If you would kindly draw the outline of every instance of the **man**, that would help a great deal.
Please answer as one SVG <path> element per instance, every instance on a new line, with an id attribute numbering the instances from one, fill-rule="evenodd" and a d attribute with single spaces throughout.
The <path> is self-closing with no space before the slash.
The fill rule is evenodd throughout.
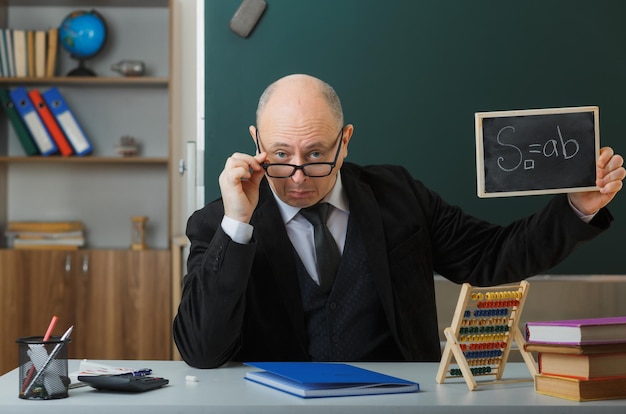
<path id="1" fill-rule="evenodd" d="M 174 322 L 174 338 L 181 355 L 189 365 L 202 368 L 215 368 L 229 361 L 278 360 L 350 361 L 381 360 L 439 361 L 440 353 L 433 277 L 434 271 L 454 282 L 485 286 L 515 282 L 550 268 L 567 256 L 579 242 L 590 240 L 609 226 L 612 217 L 605 207 L 621 188 L 625 174 L 623 159 L 609 148 L 602 148 L 597 167 L 597 191 L 556 196 L 539 213 L 506 226 L 497 226 L 467 215 L 412 178 L 404 168 L 391 166 L 361 167 L 344 161 L 354 128 L 344 124 L 340 101 L 330 86 L 308 75 L 290 75 L 270 85 L 261 97 L 257 112 L 257 125 L 249 128 L 258 151 L 255 156 L 236 152 L 227 160 L 219 181 L 222 197 L 191 215 L 187 228 L 191 248 L 180 307 Z M 336 245 L 339 266 L 327 272 L 323 267 L 332 262 L 321 249 L 316 252 L 319 231 L 305 208 L 329 204 L 326 224 Z"/>

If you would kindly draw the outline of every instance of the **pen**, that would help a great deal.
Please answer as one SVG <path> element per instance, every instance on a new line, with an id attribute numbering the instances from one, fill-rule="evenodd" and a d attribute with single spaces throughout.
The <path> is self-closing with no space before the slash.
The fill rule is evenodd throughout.
<path id="1" fill-rule="evenodd" d="M 43 373 L 48 366 L 55 357 L 59 352 L 65 343 L 65 342 L 69 337 L 73 329 L 73 326 L 70 326 L 60 339 L 60 343 L 58 343 L 50 354 L 41 368 L 29 384 L 24 392 L 24 396 L 28 396 L 29 393 L 32 387 Z"/>
<path id="2" fill-rule="evenodd" d="M 44 342 L 48 341 L 53 331 L 55 326 L 58 319 L 58 317 L 57 316 L 53 316 L 50 323 L 48 328 L 43 338 L 43 342 Z M 35 372 L 35 367 L 36 366 L 32 365 L 29 370 L 23 384 L 22 392 L 23 392 L 31 381 L 32 377 Z"/>

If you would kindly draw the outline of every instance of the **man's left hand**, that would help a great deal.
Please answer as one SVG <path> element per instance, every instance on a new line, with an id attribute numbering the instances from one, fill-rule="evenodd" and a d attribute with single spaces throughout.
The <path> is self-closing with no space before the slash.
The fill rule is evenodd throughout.
<path id="1" fill-rule="evenodd" d="M 621 189 L 623 185 L 623 181 L 626 176 L 626 171 L 623 166 L 624 160 L 622 156 L 615 153 L 610 146 L 601 148 L 596 167 L 596 184 L 600 189 L 596 191 L 569 193 L 570 202 L 582 213 L 586 215 L 594 214 L 609 203 Z"/>

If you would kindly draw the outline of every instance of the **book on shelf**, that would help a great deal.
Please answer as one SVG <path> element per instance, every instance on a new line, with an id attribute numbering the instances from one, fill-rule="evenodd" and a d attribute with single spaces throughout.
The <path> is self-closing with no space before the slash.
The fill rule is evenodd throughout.
<path id="1" fill-rule="evenodd" d="M 0 103 L 14 130 L 26 155 L 37 155 L 39 152 L 34 140 L 22 119 L 9 95 L 9 90 L 5 88 L 0 88 Z"/>
<path id="2" fill-rule="evenodd" d="M 25 240 L 54 240 L 73 239 L 83 237 L 83 231 L 77 230 L 79 231 L 55 232 L 5 232 L 5 235 Z"/>
<path id="3" fill-rule="evenodd" d="M 305 398 L 329 397 L 363 395 L 419 392 L 419 383 L 413 382 L 343 363 L 289 362 L 248 362 L 247 365 L 264 370 L 247 372 L 244 378 L 251 381 L 294 395 Z"/>
<path id="4" fill-rule="evenodd" d="M 58 43 L 58 28 L 49 28 L 47 35 L 47 41 L 46 64 L 46 70 L 45 77 L 53 77 L 56 72 L 56 66 Z"/>
<path id="5" fill-rule="evenodd" d="M 28 62 L 27 39 L 27 30 L 15 29 L 13 31 L 13 56 L 15 67 L 15 77 L 28 77 Z"/>
<path id="6" fill-rule="evenodd" d="M 626 377 L 626 353 L 600 353 L 587 355 L 583 355 L 552 353 L 539 353 L 538 358 L 539 372 L 546 375 L 570 377 L 580 379 L 592 379 L 612 377 Z"/>
<path id="7" fill-rule="evenodd" d="M 78 250 L 81 246 L 77 245 L 67 244 L 40 244 L 36 245 L 30 244 L 25 245 L 17 245 L 13 246 L 13 249 L 18 250 Z"/>
<path id="8" fill-rule="evenodd" d="M 56 71 L 58 48 L 58 27 L 46 29 L 24 29 L 4 28 L 0 29 L 0 77 L 27 77 L 36 78 L 53 77 Z"/>
<path id="9" fill-rule="evenodd" d="M 626 342 L 626 316 L 614 317 L 578 319 L 534 322 L 527 322 L 525 327 L 526 341 L 529 343 L 541 343 L 570 344 L 574 345 L 619 342 Z"/>
<path id="10" fill-rule="evenodd" d="M 53 139 L 48 132 L 36 109 L 31 100 L 25 87 L 20 86 L 13 89 L 8 93 L 22 119 L 34 140 L 38 148 L 41 155 L 51 155 L 57 151 L 57 147 Z"/>
<path id="11" fill-rule="evenodd" d="M 17 249 L 77 249 L 85 245 L 84 231 L 82 222 L 78 221 L 72 221 L 68 222 L 9 222 L 5 231 L 9 247 Z"/>
<path id="12" fill-rule="evenodd" d="M 60 248 L 64 247 L 71 248 L 77 248 L 85 245 L 85 240 L 83 236 L 79 236 L 62 238 L 26 238 L 16 237 L 11 240 L 12 247 L 16 249 L 25 248 Z"/>
<path id="13" fill-rule="evenodd" d="M 5 232 L 12 232 L 16 233 L 23 232 L 46 233 L 58 233 L 80 231 L 84 231 L 84 224 L 80 221 L 8 221 Z"/>
<path id="14" fill-rule="evenodd" d="M 64 133 L 59 125 L 55 116 L 51 112 L 38 89 L 31 89 L 28 93 L 29 97 L 43 122 L 49 134 L 54 141 L 61 155 L 68 156 L 72 154 L 73 150 Z"/>
<path id="15" fill-rule="evenodd" d="M 9 28 L 4 28 L 4 40 L 6 51 L 7 56 L 8 76 L 11 77 L 16 77 L 15 70 L 14 58 L 13 45 L 13 31 Z"/>
<path id="16" fill-rule="evenodd" d="M 46 76 L 46 56 L 47 50 L 46 37 L 46 31 L 42 30 L 36 30 L 30 32 L 34 33 L 34 61 L 33 68 L 34 66 L 34 71 L 30 73 L 30 77 L 42 78 Z"/>
<path id="17" fill-rule="evenodd" d="M 65 135 L 72 146 L 76 155 L 81 156 L 91 153 L 93 149 L 91 142 L 80 125 L 61 93 L 57 87 L 52 87 L 42 93 L 44 99 L 53 115 L 55 116 Z"/>
<path id="18" fill-rule="evenodd" d="M 584 401 L 614 399 L 626 398 L 626 377 L 621 377 L 590 379 L 585 380 L 566 377 L 540 374 L 535 376 L 535 391 L 542 394 L 577 401 Z"/>
<path id="19" fill-rule="evenodd" d="M 26 30 L 27 44 L 27 60 L 28 66 L 27 75 L 32 77 L 35 72 L 35 40 L 34 31 L 30 30 Z"/>
<path id="20" fill-rule="evenodd" d="M 5 30 L 0 28 L 0 72 L 4 78 L 10 76 L 8 65 L 8 59 L 5 40 Z"/>

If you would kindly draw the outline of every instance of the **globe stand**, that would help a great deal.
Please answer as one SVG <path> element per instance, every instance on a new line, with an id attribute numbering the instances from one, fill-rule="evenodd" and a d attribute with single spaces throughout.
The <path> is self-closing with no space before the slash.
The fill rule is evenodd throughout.
<path id="1" fill-rule="evenodd" d="M 67 76 L 97 76 L 95 72 L 85 66 L 85 60 L 80 59 L 76 59 L 79 61 L 79 65 L 77 68 L 73 69 L 69 72 L 68 72 Z"/>

